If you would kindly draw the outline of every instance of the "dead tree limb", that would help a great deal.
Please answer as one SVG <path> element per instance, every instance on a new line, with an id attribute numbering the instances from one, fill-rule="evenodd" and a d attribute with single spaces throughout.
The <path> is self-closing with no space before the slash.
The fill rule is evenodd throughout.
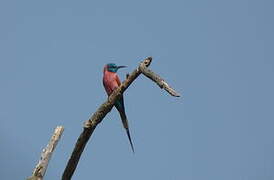
<path id="1" fill-rule="evenodd" d="M 27 179 L 28 180 L 43 180 L 43 178 L 45 174 L 47 167 L 52 155 L 54 150 L 57 145 L 58 142 L 61 137 L 62 134 L 64 130 L 65 129 L 61 126 L 57 126 L 55 129 L 53 134 L 49 142 L 49 143 L 46 148 L 42 150 L 41 157 L 38 163 L 33 171 L 32 176 Z"/>
<path id="2" fill-rule="evenodd" d="M 89 139 L 96 127 L 104 118 L 108 112 L 110 112 L 116 101 L 116 100 L 120 98 L 123 93 L 140 74 L 145 71 L 147 67 L 151 64 L 152 60 L 152 57 L 148 57 L 143 61 L 140 64 L 138 68 L 134 70 L 131 74 L 127 75 L 127 77 L 125 81 L 109 96 L 108 101 L 107 101 L 101 105 L 93 115 L 84 123 L 84 127 L 82 132 L 79 137 L 76 143 L 73 151 L 64 171 L 62 176 L 62 180 L 70 180 L 76 168 L 82 153 Z M 156 79 L 152 81 L 156 82 L 161 81 L 162 84 L 165 84 L 164 80 L 158 77 L 154 78 L 155 74 L 151 73 L 150 73 L 149 77 L 151 77 L 150 79 Z M 178 96 L 180 95 L 173 90 L 175 92 L 174 96 Z M 163 88 L 166 85 L 162 85 Z"/>
<path id="3" fill-rule="evenodd" d="M 180 94 L 178 93 L 167 84 L 167 82 L 158 75 L 149 69 L 145 66 L 141 64 L 139 67 L 142 73 L 143 74 L 150 79 L 156 83 L 159 87 L 164 89 L 171 95 L 176 97 L 180 97 Z"/>

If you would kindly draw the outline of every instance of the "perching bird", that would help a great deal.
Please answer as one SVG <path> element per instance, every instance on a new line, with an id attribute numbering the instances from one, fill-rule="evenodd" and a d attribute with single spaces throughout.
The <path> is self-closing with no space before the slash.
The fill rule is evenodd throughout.
<path id="1" fill-rule="evenodd" d="M 120 80 L 116 72 L 118 71 L 118 69 L 126 67 L 127 66 L 117 66 L 117 65 L 113 63 L 110 63 L 104 66 L 103 77 L 103 85 L 109 97 L 113 91 L 121 84 Z M 129 141 L 133 152 L 134 152 L 134 149 L 130 134 L 129 129 L 127 117 L 126 117 L 124 104 L 123 95 L 122 96 L 122 97 L 114 103 L 116 108 L 119 112 L 123 125 L 126 130 Z"/>

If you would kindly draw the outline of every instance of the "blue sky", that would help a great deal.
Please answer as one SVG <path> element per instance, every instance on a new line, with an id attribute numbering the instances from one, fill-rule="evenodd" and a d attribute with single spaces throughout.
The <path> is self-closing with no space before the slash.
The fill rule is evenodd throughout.
<path id="1" fill-rule="evenodd" d="M 40 156 L 41 151 L 48 141 L 56 125 L 63 125 L 65 130 L 49 165 L 45 179 L 56 180 L 60 178 L 76 141 L 82 129 L 82 125 L 106 98 L 102 83 L 102 70 L 105 63 L 114 62 L 120 65 L 127 65 L 128 69 L 122 69 L 118 72 L 122 79 L 136 67 L 143 58 L 153 56 L 154 60 L 150 68 L 160 74 L 177 90 L 182 94 L 182 98 L 171 97 L 145 77 L 139 77 L 125 93 L 125 103 L 136 153 L 132 154 L 125 132 L 121 124 L 118 114 L 114 108 L 96 129 L 83 154 L 73 179 L 138 179 L 179 180 L 183 179 L 196 180 L 269 180 L 274 178 L 274 135 L 273 131 L 274 121 L 274 83 L 274 52 L 274 2 L 269 0 L 255 1 L 242 0 L 220 1 L 215 0 L 177 1 L 48 1 L 15 1 L 1 0 L 0 5 L 0 101 L 0 140 L 1 144 L 0 163 L 0 179 L 23 179 L 30 175 Z"/>

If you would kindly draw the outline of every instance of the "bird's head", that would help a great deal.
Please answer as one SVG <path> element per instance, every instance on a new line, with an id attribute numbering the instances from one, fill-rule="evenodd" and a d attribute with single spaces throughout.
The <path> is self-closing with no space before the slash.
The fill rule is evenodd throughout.
<path id="1" fill-rule="evenodd" d="M 106 65 L 105 66 L 105 70 L 107 70 L 107 71 L 116 73 L 118 70 L 118 69 L 127 67 L 125 66 L 118 66 L 114 63 L 110 63 Z"/>

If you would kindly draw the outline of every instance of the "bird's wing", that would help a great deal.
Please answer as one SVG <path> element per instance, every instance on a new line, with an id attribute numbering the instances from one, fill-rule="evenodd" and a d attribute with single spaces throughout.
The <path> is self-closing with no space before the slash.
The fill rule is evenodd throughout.
<path id="1" fill-rule="evenodd" d="M 108 95 L 108 96 L 112 93 L 113 89 L 109 84 L 110 84 L 108 79 L 107 76 L 104 76 L 103 80 L 103 84 L 106 91 Z"/>
<path id="2" fill-rule="evenodd" d="M 121 82 L 118 75 L 116 73 L 115 79 L 118 85 L 119 87 L 121 83 Z"/>

